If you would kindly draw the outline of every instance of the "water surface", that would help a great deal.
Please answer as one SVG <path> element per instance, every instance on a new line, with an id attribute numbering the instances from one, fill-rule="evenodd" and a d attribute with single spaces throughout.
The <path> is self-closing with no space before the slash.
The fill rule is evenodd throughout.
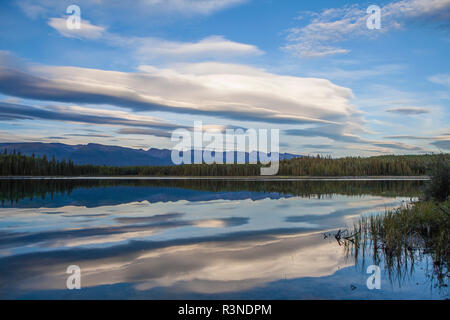
<path id="1" fill-rule="evenodd" d="M 426 256 L 416 261 L 414 270 L 393 281 L 386 271 L 382 273 L 381 290 L 369 290 L 366 285 L 366 266 L 370 261 L 348 256 L 331 235 L 340 229 L 348 228 L 361 215 L 375 214 L 403 205 L 417 197 L 423 187 L 423 181 L 277 181 L 166 179 L 162 180 L 100 179 L 22 179 L 18 180 L 0 180 L 0 298 L 5 299 L 85 299 L 198 299 L 425 299 L 440 299 L 449 297 L 445 287 L 435 288 L 431 280 Z M 66 285 L 68 265 L 78 265 L 82 271 L 81 290 L 67 290 Z"/>

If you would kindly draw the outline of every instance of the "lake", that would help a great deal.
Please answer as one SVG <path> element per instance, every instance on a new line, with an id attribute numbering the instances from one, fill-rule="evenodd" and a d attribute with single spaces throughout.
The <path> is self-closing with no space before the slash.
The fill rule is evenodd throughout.
<path id="1" fill-rule="evenodd" d="M 0 181 L 0 299 L 443 299 L 448 298 L 447 285 L 437 285 L 427 254 L 420 254 L 409 267 L 407 262 L 395 270 L 387 269 L 382 260 L 376 262 L 381 271 L 381 288 L 370 290 L 366 284 L 368 278 L 367 267 L 374 264 L 369 253 L 356 255 L 337 242 L 334 236 L 338 230 L 350 229 L 359 216 L 382 213 L 417 199 L 425 183 L 419 180 L 331 180 L 323 181 L 305 180 L 147 179 L 5 179 Z M 67 268 L 72 265 L 79 266 L 81 273 L 81 289 L 67 290 Z"/>

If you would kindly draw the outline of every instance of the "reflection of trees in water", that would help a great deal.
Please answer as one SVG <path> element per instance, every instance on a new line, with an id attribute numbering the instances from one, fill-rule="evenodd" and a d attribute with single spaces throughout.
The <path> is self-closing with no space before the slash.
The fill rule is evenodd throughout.
<path id="1" fill-rule="evenodd" d="M 450 226 L 449 211 L 449 201 L 443 203 L 427 202 L 421 202 L 379 215 L 363 217 L 355 224 L 352 231 L 341 232 L 336 239 L 344 248 L 347 258 L 354 259 L 356 266 L 364 269 L 366 265 L 373 264 L 378 265 L 388 274 L 391 284 L 395 284 L 400 287 L 408 281 L 412 280 L 413 274 L 423 272 L 431 289 L 437 288 L 441 294 L 448 296 L 448 284 L 450 275 L 448 266 L 450 258 L 449 245 L 450 236 L 449 232 Z"/>
<path id="2" fill-rule="evenodd" d="M 0 180 L 0 199 L 2 203 L 9 202 L 17 202 L 22 199 L 44 198 L 48 196 L 52 199 L 55 194 L 68 195 L 75 189 L 86 188 L 125 187 L 158 187 L 177 188 L 213 192 L 236 192 L 240 191 L 274 193 L 305 197 L 326 197 L 334 194 L 349 195 L 363 195 L 396 196 L 414 197 L 419 195 L 424 185 L 423 181 L 412 181 L 408 180 L 388 181 L 375 180 L 369 181 L 269 181 L 231 180 L 197 180 L 191 179 L 169 180 L 134 180 L 110 179 L 102 180 L 62 179 L 26 179 L 16 180 Z"/>

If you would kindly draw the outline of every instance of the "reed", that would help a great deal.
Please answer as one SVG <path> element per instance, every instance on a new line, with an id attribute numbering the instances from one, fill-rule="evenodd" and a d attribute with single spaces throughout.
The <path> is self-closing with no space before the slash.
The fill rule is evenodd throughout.
<path id="1" fill-rule="evenodd" d="M 348 252 L 352 253 L 356 259 L 360 256 L 364 259 L 369 252 L 375 265 L 383 261 L 390 277 L 395 278 L 401 283 L 402 278 L 413 271 L 415 261 L 426 256 L 431 258 L 432 268 L 430 275 L 433 280 L 437 280 L 437 286 L 442 287 L 447 286 L 448 278 L 450 254 L 449 246 L 450 236 L 450 202 L 447 200 L 443 202 L 433 201 L 420 201 L 408 204 L 395 210 L 386 211 L 382 214 L 362 217 L 353 225 L 353 239 L 345 243 Z"/>

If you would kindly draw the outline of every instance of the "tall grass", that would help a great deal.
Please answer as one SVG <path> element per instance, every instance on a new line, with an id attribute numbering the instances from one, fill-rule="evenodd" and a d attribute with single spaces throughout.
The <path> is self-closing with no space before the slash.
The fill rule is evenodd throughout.
<path id="1" fill-rule="evenodd" d="M 415 259 L 428 255 L 432 261 L 432 274 L 438 282 L 439 287 L 446 285 L 450 255 L 449 247 L 450 233 L 450 201 L 440 203 L 435 201 L 420 201 L 392 211 L 387 211 L 383 214 L 364 217 L 354 224 L 353 231 L 354 237 L 353 242 L 347 242 L 356 258 L 362 254 L 363 259 L 369 250 L 375 264 L 379 264 L 382 259 L 390 276 L 396 276 L 399 280 L 407 273 L 413 271 Z"/>
<path id="2" fill-rule="evenodd" d="M 448 157 L 441 157 L 434 164 L 430 174 L 431 178 L 424 198 L 416 202 L 408 204 L 395 210 L 387 211 L 383 214 L 362 217 L 353 225 L 353 238 L 345 243 L 346 248 L 348 253 L 352 253 L 356 259 L 360 256 L 364 259 L 369 249 L 375 265 L 383 260 L 390 277 L 395 276 L 400 282 L 403 276 L 414 270 L 416 259 L 431 259 L 432 266 L 430 276 L 432 281 L 439 287 L 444 287 L 448 286 L 450 251 L 449 247 L 450 235 L 450 203 L 448 199 L 449 189 L 449 162 Z"/>

